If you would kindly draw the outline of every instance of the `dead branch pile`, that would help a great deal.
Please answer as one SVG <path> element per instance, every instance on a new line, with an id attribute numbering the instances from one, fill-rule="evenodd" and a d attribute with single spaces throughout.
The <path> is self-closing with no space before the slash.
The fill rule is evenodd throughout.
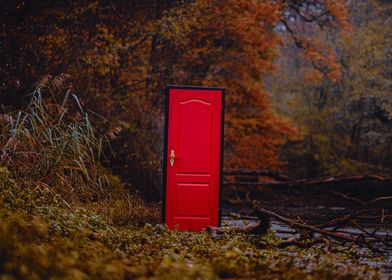
<path id="1" fill-rule="evenodd" d="M 258 201 L 248 201 L 247 203 L 253 210 L 255 217 L 242 216 L 237 214 L 237 218 L 248 219 L 258 219 L 260 222 L 252 223 L 245 227 L 228 227 L 208 228 L 212 234 L 218 234 L 222 232 L 232 231 L 252 234 L 259 233 L 265 233 L 269 225 L 270 219 L 276 220 L 288 226 L 292 229 L 283 233 L 292 233 L 292 236 L 278 245 L 281 249 L 292 245 L 303 248 L 308 248 L 320 243 L 324 244 L 324 251 L 329 252 L 332 242 L 338 242 L 352 247 L 354 244 L 367 247 L 373 251 L 382 252 L 392 249 L 392 237 L 380 227 L 370 231 L 359 223 L 359 219 L 368 218 L 378 218 L 381 224 L 386 218 L 387 209 L 391 211 L 392 201 L 392 197 L 387 196 L 375 199 L 365 205 L 352 214 L 347 215 L 316 225 L 307 223 L 299 218 L 295 219 L 291 219 L 266 208 Z M 348 227 L 356 229 L 350 231 L 344 229 Z"/>
<path id="2" fill-rule="evenodd" d="M 279 247 L 283 248 L 293 245 L 303 248 L 307 248 L 322 243 L 325 251 L 329 251 L 332 243 L 347 244 L 350 248 L 354 244 L 367 247 L 374 251 L 392 250 L 392 238 L 384 228 L 392 219 L 392 198 L 389 194 L 392 187 L 392 178 L 387 178 L 371 175 L 344 178 L 338 177 L 294 180 L 279 174 L 266 171 L 236 170 L 224 172 L 225 179 L 224 185 L 230 187 L 233 192 L 234 196 L 226 198 L 225 201 L 232 205 L 241 205 L 252 210 L 254 216 L 252 217 L 235 214 L 234 219 L 254 220 L 245 227 L 220 227 L 207 229 L 213 234 L 217 234 L 229 231 L 240 232 L 250 234 L 261 234 L 266 232 L 272 219 L 288 226 L 290 230 L 279 230 L 283 233 L 289 233 L 291 237 L 281 243 Z M 300 193 L 299 190 L 306 190 L 308 197 L 319 195 L 315 201 L 319 201 L 321 193 L 331 196 L 335 204 L 333 197 L 338 197 L 353 207 L 354 211 L 349 214 L 343 214 L 337 218 L 331 218 L 326 223 L 318 224 L 304 221 L 300 218 L 287 217 L 270 209 L 276 202 L 271 202 L 271 193 L 289 197 Z M 362 224 L 368 221 L 377 223 L 381 226 L 369 230 Z M 362 193 L 362 198 L 356 197 Z"/>
<path id="3" fill-rule="evenodd" d="M 341 242 L 347 244 L 351 247 L 355 244 L 365 246 L 374 251 L 383 251 L 388 249 L 392 249 L 392 237 L 386 232 L 379 234 L 383 228 L 379 227 L 371 231 L 368 230 L 357 221 L 361 216 L 371 214 L 374 219 L 375 214 L 379 218 L 381 223 L 385 218 L 385 206 L 391 207 L 388 204 L 380 208 L 375 205 L 379 203 L 392 202 L 392 197 L 382 197 L 372 201 L 365 206 L 354 213 L 338 218 L 334 219 L 322 224 L 316 225 L 310 225 L 305 222 L 298 219 L 290 219 L 265 208 L 258 202 L 254 201 L 252 203 L 253 209 L 257 212 L 262 213 L 285 224 L 294 230 L 296 234 L 288 240 L 280 244 L 281 247 L 286 247 L 292 245 L 296 245 L 302 247 L 306 246 L 304 240 L 312 240 L 311 246 L 321 242 L 325 244 L 324 251 L 329 251 L 332 240 Z M 343 229 L 348 226 L 357 229 L 356 231 L 348 231 Z"/>

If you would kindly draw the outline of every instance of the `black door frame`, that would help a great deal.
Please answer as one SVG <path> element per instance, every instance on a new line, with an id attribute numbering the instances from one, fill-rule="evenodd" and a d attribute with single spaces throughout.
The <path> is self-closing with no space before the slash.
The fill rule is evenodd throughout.
<path id="1" fill-rule="evenodd" d="M 220 151 L 220 163 L 219 186 L 219 201 L 218 226 L 221 226 L 222 206 L 222 199 L 223 177 L 223 168 L 224 146 L 224 128 L 225 106 L 225 89 L 220 87 L 211 87 L 193 86 L 173 85 L 169 85 L 165 87 L 165 117 L 164 140 L 163 159 L 162 163 L 163 177 L 162 200 L 162 222 L 165 223 L 166 201 L 166 190 L 167 168 L 168 142 L 168 134 L 169 114 L 169 110 L 170 90 L 173 89 L 203 90 L 218 90 L 222 92 L 222 97 L 221 120 L 221 128 Z"/>

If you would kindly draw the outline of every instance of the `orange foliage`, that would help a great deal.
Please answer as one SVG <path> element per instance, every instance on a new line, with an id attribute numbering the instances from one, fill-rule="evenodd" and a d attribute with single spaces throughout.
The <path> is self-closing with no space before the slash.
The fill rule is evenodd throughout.
<path id="1" fill-rule="evenodd" d="M 291 35 L 297 46 L 301 48 L 303 57 L 310 61 L 317 73 L 313 70 L 311 76 L 307 76 L 305 80 L 315 82 L 318 80 L 321 81 L 321 77 L 338 84 L 341 79 L 342 71 L 341 66 L 337 60 L 337 56 L 335 51 L 331 46 L 331 42 L 332 38 L 325 37 L 326 30 L 331 28 L 335 29 L 335 33 L 341 31 L 343 35 L 349 39 L 350 35 L 351 27 L 348 20 L 348 5 L 345 1 L 335 0 L 319 0 L 313 1 L 287 0 L 284 8 L 285 12 L 284 20 L 285 28 Z"/>
<path id="2" fill-rule="evenodd" d="M 348 15 L 349 13 L 347 8 L 347 4 L 345 1 L 339 0 L 324 0 L 326 9 L 335 20 L 340 27 L 345 31 L 350 31 L 351 27 L 348 20 Z"/>
<path id="3" fill-rule="evenodd" d="M 184 1 L 133 0 L 129 1 L 91 1 L 87 4 L 82 2 L 20 1 L 18 8 L 11 5 L 0 13 L 6 32 L 0 33 L 0 40 L 4 42 L 1 56 L 0 89 L 5 92 L 15 92 L 15 80 L 22 85 L 17 91 L 24 94 L 37 78 L 48 73 L 70 73 L 74 78 L 74 87 L 79 91 L 83 105 L 112 120 L 112 124 L 100 119 L 102 130 L 106 131 L 111 127 L 122 128 L 118 141 L 113 144 L 113 161 L 123 175 L 131 179 L 139 176 L 140 180 L 133 183 L 141 186 L 159 185 L 160 181 L 156 174 L 161 161 L 163 112 L 163 89 L 166 84 L 182 84 L 220 86 L 227 88 L 225 142 L 225 165 L 230 168 L 237 167 L 279 169 L 283 164 L 279 159 L 279 149 L 282 144 L 297 137 L 297 131 L 288 121 L 276 115 L 270 108 L 268 96 L 263 84 L 263 78 L 275 69 L 274 60 L 278 54 L 277 49 L 281 42 L 276 28 L 283 19 L 289 4 L 303 3 L 299 0 L 273 1 L 245 0 L 206 0 Z M 326 68 L 330 79 L 338 80 L 340 73 L 334 54 L 315 41 L 307 40 L 307 34 L 303 35 L 304 55 Z M 347 15 L 343 2 L 338 0 L 317 0 L 324 4 L 324 8 L 340 26 L 345 27 Z"/>

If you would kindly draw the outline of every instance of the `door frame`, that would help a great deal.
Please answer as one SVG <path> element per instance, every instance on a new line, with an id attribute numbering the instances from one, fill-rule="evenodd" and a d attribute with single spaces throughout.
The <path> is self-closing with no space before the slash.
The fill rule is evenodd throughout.
<path id="1" fill-rule="evenodd" d="M 222 198 L 223 176 L 223 167 L 224 145 L 224 128 L 225 106 L 225 89 L 221 87 L 212 87 L 194 86 L 172 85 L 167 85 L 165 88 L 165 114 L 164 143 L 162 168 L 163 172 L 162 204 L 162 222 L 165 223 L 166 221 L 166 192 L 167 170 L 168 141 L 169 110 L 170 93 L 169 93 L 171 89 L 203 90 L 218 90 L 222 92 L 221 124 L 220 145 L 220 151 L 219 186 L 218 217 L 218 226 L 221 227 L 222 205 Z"/>

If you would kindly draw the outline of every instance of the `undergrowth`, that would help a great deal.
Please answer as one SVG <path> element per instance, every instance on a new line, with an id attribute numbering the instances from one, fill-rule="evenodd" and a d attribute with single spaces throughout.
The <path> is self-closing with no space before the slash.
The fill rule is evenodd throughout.
<path id="1" fill-rule="evenodd" d="M 59 195 L 54 195 L 44 189 L 34 188 L 22 188 L 17 185 L 11 173 L 3 166 L 0 170 L 0 279 L 192 279 L 246 278 L 269 279 L 378 279 L 378 273 L 367 266 L 360 265 L 358 256 L 353 252 L 342 251 L 331 254 L 320 253 L 322 248 L 303 250 L 292 248 L 281 250 L 273 246 L 280 240 L 271 233 L 263 236 L 248 236 L 240 234 L 226 234 L 218 237 L 214 237 L 205 232 L 198 233 L 170 231 L 154 220 L 155 215 L 150 216 L 151 223 L 142 223 L 136 216 L 141 213 L 134 212 L 135 222 L 131 222 L 126 226 L 117 226 L 110 216 L 102 216 L 92 209 L 81 207 L 70 210 L 65 208 Z M 144 207 L 153 213 L 155 209 L 142 205 L 138 207 Z M 129 203 L 136 203 L 130 196 Z"/>

